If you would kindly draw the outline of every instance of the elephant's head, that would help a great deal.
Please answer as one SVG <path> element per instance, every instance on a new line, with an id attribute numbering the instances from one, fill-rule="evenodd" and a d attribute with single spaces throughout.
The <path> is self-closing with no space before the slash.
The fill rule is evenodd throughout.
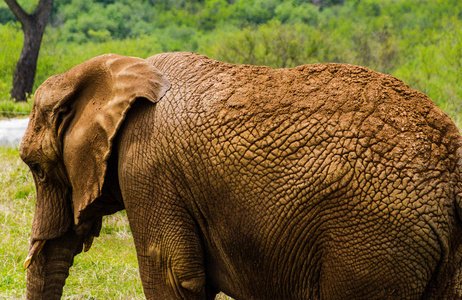
<path id="1" fill-rule="evenodd" d="M 20 156 L 29 166 L 33 174 L 37 191 L 35 214 L 33 222 L 29 255 L 25 264 L 28 269 L 28 280 L 27 293 L 29 298 L 59 298 L 74 256 L 80 252 L 84 244 L 89 248 L 93 237 L 99 234 L 102 215 L 114 212 L 123 208 L 123 204 L 96 210 L 91 206 L 106 196 L 103 187 L 105 181 L 113 140 L 131 104 L 138 98 L 145 98 L 156 103 L 170 87 L 169 82 L 151 65 L 142 59 L 115 55 L 103 55 L 76 66 L 64 74 L 53 76 L 43 83 L 36 92 L 29 125 L 20 145 Z"/>

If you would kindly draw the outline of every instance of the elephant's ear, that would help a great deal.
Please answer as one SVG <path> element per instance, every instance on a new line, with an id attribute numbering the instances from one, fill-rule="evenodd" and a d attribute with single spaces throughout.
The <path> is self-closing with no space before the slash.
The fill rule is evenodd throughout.
<path id="1" fill-rule="evenodd" d="M 79 224 L 82 211 L 90 204 L 101 195 L 105 175 L 113 141 L 130 107 L 137 98 L 145 98 L 155 103 L 163 96 L 170 87 L 168 80 L 153 66 L 143 59 L 110 54 L 97 57 L 81 64 L 71 69 L 55 80 L 52 88 L 47 90 L 55 93 L 52 98 L 60 98 L 53 110 L 56 136 L 62 152 L 64 164 L 72 187 L 72 198 L 75 224 Z"/>

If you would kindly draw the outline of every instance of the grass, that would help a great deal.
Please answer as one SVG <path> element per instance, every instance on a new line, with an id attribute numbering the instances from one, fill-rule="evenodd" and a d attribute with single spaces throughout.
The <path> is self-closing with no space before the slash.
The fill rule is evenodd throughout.
<path id="1" fill-rule="evenodd" d="M 30 99 L 26 102 L 15 102 L 11 100 L 8 100 L 8 97 L 1 98 L 0 96 L 0 119 L 2 118 L 21 117 L 27 116 L 30 114 L 32 107 L 32 100 Z"/>
<path id="2" fill-rule="evenodd" d="M 28 172 L 26 167 L 20 160 L 15 149 L 4 148 L 0 148 L 0 232 L 1 236 L 0 253 L 0 298 L 23 298 L 25 287 L 25 272 L 22 267 L 22 263 L 26 258 L 28 246 L 28 241 L 30 226 L 33 215 L 33 198 L 35 195 L 35 191 L 31 177 Z"/>

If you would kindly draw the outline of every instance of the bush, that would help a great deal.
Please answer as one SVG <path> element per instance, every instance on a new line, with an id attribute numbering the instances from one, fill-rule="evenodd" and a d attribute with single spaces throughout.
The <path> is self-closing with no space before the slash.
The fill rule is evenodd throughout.
<path id="1" fill-rule="evenodd" d="M 223 32 L 217 34 L 210 47 L 201 47 L 200 51 L 215 59 L 238 64 L 243 64 L 266 65 L 275 68 L 293 67 L 300 64 L 317 62 L 319 39 L 318 32 L 313 28 L 304 24 L 283 25 L 280 21 L 273 21 L 258 27 L 257 31 L 251 27 L 229 33 Z"/>
<path id="2" fill-rule="evenodd" d="M 449 114 L 452 118 L 461 122 L 462 111 L 462 76 L 461 72 L 462 68 L 462 30 L 454 27 L 451 31 L 441 35 L 441 39 L 437 43 L 430 45 L 423 45 L 415 48 L 415 59 L 409 60 L 399 68 L 398 68 L 394 74 L 418 90 L 422 91 L 435 101 L 436 104 Z"/>

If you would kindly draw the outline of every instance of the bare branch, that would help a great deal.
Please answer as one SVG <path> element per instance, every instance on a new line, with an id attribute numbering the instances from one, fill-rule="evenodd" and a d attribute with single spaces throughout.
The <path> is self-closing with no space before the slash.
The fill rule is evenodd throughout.
<path id="1" fill-rule="evenodd" d="M 24 27 L 26 24 L 31 22 L 32 16 L 33 15 L 28 14 L 18 3 L 16 0 L 5 0 L 10 9 L 18 20 L 22 25 Z"/>

